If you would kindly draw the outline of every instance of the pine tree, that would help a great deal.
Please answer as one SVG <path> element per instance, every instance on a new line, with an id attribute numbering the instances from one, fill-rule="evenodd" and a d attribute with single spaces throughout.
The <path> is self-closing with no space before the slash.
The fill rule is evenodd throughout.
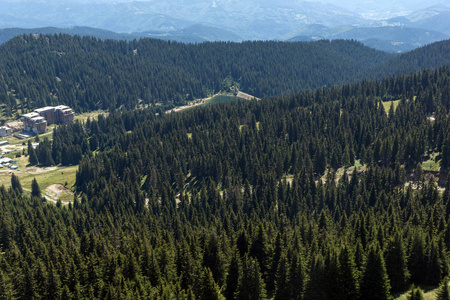
<path id="1" fill-rule="evenodd" d="M 32 181 L 31 186 L 31 195 L 40 198 L 42 196 L 40 188 L 38 183 L 35 177 Z"/>
<path id="2" fill-rule="evenodd" d="M 292 299 L 297 300 L 303 299 L 302 298 L 305 286 L 306 279 L 306 275 L 305 264 L 301 251 L 293 251 L 291 256 L 291 260 L 289 274 L 288 288 L 290 291 L 291 296 L 292 294 Z"/>
<path id="3" fill-rule="evenodd" d="M 20 194 L 24 193 L 23 192 L 23 189 L 19 180 L 18 176 L 17 176 L 14 174 L 12 174 L 11 179 L 11 188 Z"/>
<path id="4" fill-rule="evenodd" d="M 290 268 L 288 260 L 285 254 L 281 256 L 278 267 L 275 284 L 276 284 L 274 299 L 277 300 L 287 299 L 291 299 L 292 297 L 291 291 L 289 285 L 290 279 L 291 281 L 289 270 L 290 272 Z"/>
<path id="5" fill-rule="evenodd" d="M 49 269 L 49 275 L 46 289 L 48 294 L 44 297 L 47 299 L 60 299 L 62 291 L 61 286 L 61 282 L 59 276 L 55 271 L 53 266 L 52 265 Z"/>
<path id="6" fill-rule="evenodd" d="M 344 247 L 341 251 L 339 255 L 339 273 L 338 284 L 336 294 L 337 295 L 336 299 L 357 299 L 358 297 L 359 286 L 358 283 L 358 273 L 354 259 L 353 254 L 349 251 L 348 247 Z"/>
<path id="7" fill-rule="evenodd" d="M 219 240 L 216 233 L 212 233 L 209 237 L 206 247 L 203 258 L 203 265 L 211 270 L 215 281 L 220 285 L 223 285 L 223 283 L 225 272 L 224 258 L 220 248 Z"/>
<path id="8" fill-rule="evenodd" d="M 320 175 L 324 174 L 326 167 L 327 164 L 325 150 L 324 151 L 323 147 L 320 147 L 316 153 L 314 157 L 314 170 L 316 174 Z"/>
<path id="9" fill-rule="evenodd" d="M 436 300 L 450 300 L 450 293 L 449 284 L 449 280 L 446 276 L 441 283 L 437 292 L 437 296 Z"/>
<path id="10" fill-rule="evenodd" d="M 232 255 L 230 263 L 228 267 L 228 271 L 227 275 L 226 284 L 224 292 L 224 295 L 226 299 L 234 299 L 235 296 L 238 289 L 239 283 L 242 277 L 242 264 L 239 252 L 238 250 L 235 250 Z"/>
<path id="11" fill-rule="evenodd" d="M 254 239 L 249 252 L 251 256 L 257 259 L 260 266 L 262 275 L 265 276 L 270 264 L 270 260 L 269 256 L 270 252 L 269 248 L 269 244 L 266 232 L 262 224 L 258 227 L 258 231 Z"/>
<path id="12" fill-rule="evenodd" d="M 319 300 L 324 299 L 328 299 L 328 288 L 327 275 L 325 269 L 325 263 L 322 255 L 318 254 L 313 260 L 310 272 L 309 280 L 306 287 L 304 299 Z"/>
<path id="13" fill-rule="evenodd" d="M 17 299 L 16 297 L 16 293 L 14 290 L 13 284 L 12 283 L 8 276 L 1 270 L 0 271 L 0 299 L 3 300 L 13 300 Z"/>
<path id="14" fill-rule="evenodd" d="M 44 166 L 50 166 L 55 165 L 55 163 L 52 157 L 50 149 L 46 149 L 48 150 L 45 150 L 44 157 L 45 157 L 43 163 Z"/>
<path id="15" fill-rule="evenodd" d="M 203 274 L 200 285 L 200 294 L 198 295 L 198 299 L 201 300 L 225 300 L 223 296 L 221 295 L 220 290 L 218 286 L 214 280 L 212 273 L 208 268 L 204 268 Z"/>
<path id="16" fill-rule="evenodd" d="M 38 165 L 39 162 L 38 159 L 36 152 L 36 150 L 32 147 L 31 140 L 28 140 L 28 147 L 29 163 L 32 165 Z"/>
<path id="17" fill-rule="evenodd" d="M 391 300 L 390 290 L 390 286 L 385 264 L 385 263 L 380 251 L 377 246 L 372 246 L 369 251 L 367 259 L 362 276 L 360 286 L 360 300 Z"/>
<path id="18" fill-rule="evenodd" d="M 393 293 L 394 292 L 402 292 L 408 288 L 409 280 L 409 272 L 407 268 L 407 261 L 402 236 L 398 233 L 396 233 L 393 239 L 389 241 L 387 248 L 385 252 L 385 259 L 388 276 L 389 277 Z"/>
<path id="19" fill-rule="evenodd" d="M 442 263 L 439 257 L 439 251 L 435 241 L 433 241 L 429 247 L 427 263 L 426 276 L 426 283 L 430 285 L 437 285 L 439 284 L 441 280 L 441 276 L 442 272 L 441 267 Z"/>
<path id="20" fill-rule="evenodd" d="M 22 276 L 20 289 L 17 293 L 21 295 L 21 299 L 29 300 L 36 299 L 39 297 L 36 290 L 37 290 L 36 286 L 38 283 L 34 280 L 32 271 L 29 267 L 27 263 L 26 266 L 23 268 L 21 276 Z"/>
<path id="21" fill-rule="evenodd" d="M 417 288 L 414 287 L 414 284 L 411 288 L 409 295 L 407 299 L 408 300 L 424 300 L 423 294 L 421 289 L 419 287 Z"/>
<path id="22" fill-rule="evenodd" d="M 413 237 L 411 243 L 408 259 L 408 269 L 411 274 L 411 281 L 415 284 L 420 284 L 425 283 L 426 272 L 427 266 L 427 261 L 425 253 L 425 247 L 423 238 L 423 234 L 420 232 L 416 232 Z"/>
<path id="23" fill-rule="evenodd" d="M 64 285 L 62 289 L 61 295 L 61 299 L 65 299 L 69 300 L 74 299 L 73 296 L 73 295 L 70 291 L 70 289 L 66 286 L 68 285 Z"/>
<path id="24" fill-rule="evenodd" d="M 258 261 L 248 256 L 244 256 L 243 267 L 243 274 L 236 295 L 236 299 L 241 300 L 261 300 L 266 299 L 266 293 L 264 281 L 262 279 Z"/>

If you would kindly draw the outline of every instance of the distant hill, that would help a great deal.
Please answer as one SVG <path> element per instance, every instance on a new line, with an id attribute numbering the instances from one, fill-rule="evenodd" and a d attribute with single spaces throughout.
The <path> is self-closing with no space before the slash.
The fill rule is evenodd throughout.
<path id="1" fill-rule="evenodd" d="M 158 31 L 136 32 L 130 34 L 124 33 L 117 33 L 107 30 L 89 27 L 77 26 L 70 28 L 63 28 L 49 27 L 28 29 L 22 28 L 12 28 L 0 29 L 0 44 L 4 43 L 14 37 L 23 34 L 57 34 L 59 33 L 72 35 L 89 36 L 105 40 L 105 39 L 124 40 L 128 41 L 145 37 L 176 41 L 186 43 L 196 43 L 210 41 L 233 41 L 238 42 L 243 40 L 241 37 L 229 31 L 209 26 L 199 24 L 195 24 L 180 30 L 165 32 Z"/>
<path id="2" fill-rule="evenodd" d="M 217 41 L 230 41 L 239 42 L 243 40 L 243 38 L 236 34 L 230 31 L 210 26 L 206 26 L 201 24 L 194 24 L 183 29 L 174 31 L 164 32 L 159 32 L 155 31 L 151 32 L 136 32 L 132 34 L 138 36 L 156 38 L 166 40 L 171 40 L 183 42 L 194 42 Z"/>
<path id="3" fill-rule="evenodd" d="M 390 52 L 404 52 L 438 41 L 449 39 L 448 35 L 440 32 L 418 28 L 414 28 L 399 26 L 365 27 L 343 26 L 334 28 L 330 28 L 320 25 L 312 25 L 298 29 L 284 37 L 288 41 L 295 41 L 300 40 L 296 37 L 301 35 L 302 39 L 309 37 L 314 40 L 321 39 L 354 39 L 362 42 L 366 45 L 375 49 Z"/>
<path id="4" fill-rule="evenodd" d="M 420 28 L 431 29 L 439 31 L 447 34 L 450 35 L 450 11 L 446 12 L 444 12 L 439 14 L 416 22 L 410 25 L 416 27 Z"/>
<path id="5" fill-rule="evenodd" d="M 450 66 L 450 39 L 441 41 L 425 46 L 416 49 L 396 56 L 391 59 L 384 62 L 374 68 L 373 75 L 376 78 L 380 78 L 396 74 L 406 73 L 426 68 L 432 68 L 445 65 Z"/>
<path id="6" fill-rule="evenodd" d="M 75 26 L 77 27 L 65 28 L 48 27 L 27 29 L 23 28 L 12 28 L 0 29 L 0 44 L 4 43 L 9 40 L 16 36 L 24 34 L 57 34 L 61 33 L 64 34 L 86 36 L 90 36 L 102 39 L 128 40 L 132 40 L 141 36 L 129 34 L 121 34 L 106 30 L 88 27 Z"/>
<path id="7" fill-rule="evenodd" d="M 450 7 L 442 5 L 436 5 L 423 9 L 419 10 L 404 16 L 391 18 L 374 22 L 372 26 L 376 27 L 385 26 L 399 26 L 413 28 L 418 28 L 440 32 L 445 34 L 450 35 L 450 22 L 447 20 L 450 20 Z"/>

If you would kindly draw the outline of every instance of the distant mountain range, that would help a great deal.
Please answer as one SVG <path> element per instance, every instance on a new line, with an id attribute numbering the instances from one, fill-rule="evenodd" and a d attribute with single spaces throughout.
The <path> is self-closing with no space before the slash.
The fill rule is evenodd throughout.
<path id="1" fill-rule="evenodd" d="M 440 32 L 418 28 L 414 28 L 398 26 L 368 27 L 340 26 L 342 27 L 329 28 L 318 24 L 301 28 L 283 37 L 282 40 L 291 41 L 301 41 L 325 39 L 353 39 L 358 40 L 370 47 L 380 50 L 391 52 L 405 52 L 436 41 L 444 40 L 450 38 L 447 34 Z"/>
<path id="2" fill-rule="evenodd" d="M 364 15 L 334 5 L 317 2 L 280 0 L 276 2 L 269 0 L 249 0 L 245 1 L 233 0 L 173 0 L 162 2 L 154 0 L 145 1 L 105 2 L 85 3 L 81 2 L 6 0 L 0 2 L 0 29 L 0 44 L 18 34 L 25 33 L 63 33 L 94 36 L 103 39 L 122 39 L 129 40 L 147 37 L 184 42 L 262 40 L 309 41 L 323 39 L 356 39 L 371 47 L 381 50 L 392 52 L 407 51 L 437 41 L 450 38 L 450 8 L 442 4 L 415 11 L 406 15 L 374 20 Z"/>
<path id="3" fill-rule="evenodd" d="M 60 33 L 72 35 L 91 36 L 101 39 L 128 40 L 139 39 L 144 37 L 178 41 L 187 43 L 213 41 L 233 41 L 238 42 L 244 39 L 230 31 L 208 26 L 197 24 L 195 24 L 180 30 L 165 32 L 155 31 L 137 32 L 129 34 L 127 33 L 118 33 L 107 30 L 82 26 L 77 26 L 70 28 L 64 28 L 48 27 L 28 29 L 20 28 L 12 28 L 0 29 L 0 44 L 4 43 L 14 37 L 23 34 L 31 34 L 35 33 L 40 34 L 56 34 Z"/>

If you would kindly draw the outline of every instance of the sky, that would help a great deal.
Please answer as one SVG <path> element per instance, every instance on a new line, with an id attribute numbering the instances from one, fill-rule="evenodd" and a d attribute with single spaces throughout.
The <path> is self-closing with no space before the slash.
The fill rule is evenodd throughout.
<path id="1" fill-rule="evenodd" d="M 364 13 L 376 12 L 378 14 L 402 14 L 431 6 L 437 4 L 443 4 L 450 7 L 450 0 L 433 0 L 429 1 L 417 0 L 340 0 L 309 0 L 309 2 L 316 2 L 329 3 L 355 12 Z M 100 3 L 111 2 L 121 3 L 126 2 L 133 2 L 137 0 L 14 0 L 18 2 L 26 1 L 30 2 L 65 3 L 73 2 L 87 4 L 94 2 Z M 233 2 L 253 2 L 258 0 L 191 0 L 186 3 L 192 2 L 219 1 L 226 2 L 224 1 Z M 162 0 L 156 1 L 155 0 L 151 1 L 162 5 L 166 2 L 173 2 L 172 0 Z M 277 0 L 267 0 L 264 2 L 273 2 L 274 6 L 277 5 Z M 304 0 L 292 0 L 292 2 L 301 2 Z M 150 0 L 140 0 L 140 2 L 147 2 Z M 180 2 L 184 0 L 177 0 L 175 2 Z"/>
<path id="2" fill-rule="evenodd" d="M 345 0 L 316 0 L 317 2 L 328 3 L 354 11 L 365 12 L 375 11 L 393 12 L 412 11 L 425 8 L 437 4 L 442 4 L 450 6 L 450 0 L 432 0 L 430 1 L 416 0 Z M 93 0 L 97 2 L 132 2 L 137 0 Z M 91 0 L 73 0 L 78 2 L 87 3 L 92 2 Z M 234 1 L 245 2 L 254 0 L 223 0 L 226 1 Z M 268 2 L 272 2 L 275 6 L 278 1 L 276 0 L 269 0 Z M 291 0 L 294 2 L 301 2 L 304 0 Z M 160 0 L 159 3 L 163 3 L 165 0 Z M 149 0 L 139 0 L 145 2 Z M 311 2 L 316 2 L 313 0 L 308 0 Z"/>

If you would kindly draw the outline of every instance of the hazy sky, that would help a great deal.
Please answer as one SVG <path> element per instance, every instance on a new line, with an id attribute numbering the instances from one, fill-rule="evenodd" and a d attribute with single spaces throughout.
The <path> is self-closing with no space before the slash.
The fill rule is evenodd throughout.
<path id="1" fill-rule="evenodd" d="M 349 9 L 356 10 L 362 9 L 367 11 L 374 10 L 385 9 L 390 11 L 413 10 L 424 8 L 437 4 L 443 4 L 450 5 L 450 0 L 432 0 L 430 1 L 416 0 L 345 0 L 311 0 L 308 2 L 316 2 L 329 3 Z M 215 0 L 218 2 L 260 2 L 253 0 Z M 93 0 L 97 2 L 132 2 L 136 0 Z M 277 5 L 278 0 L 267 0 L 263 2 L 273 2 L 274 5 Z M 86 3 L 93 2 L 88 0 L 71 0 Z M 206 0 L 193 0 L 193 2 L 209 2 Z M 302 0 L 292 0 L 292 2 L 302 2 Z M 163 4 L 164 0 L 160 1 L 150 1 L 152 2 L 159 2 Z M 149 1 L 150 0 L 140 0 L 143 2 Z M 214 0 L 208 0 L 211 2 Z"/>
<path id="2" fill-rule="evenodd" d="M 450 7 L 450 0 L 430 0 L 426 1 L 422 0 L 310 0 L 307 2 L 315 2 L 330 3 L 357 13 L 361 13 L 367 16 L 371 15 L 381 17 L 385 14 L 388 18 L 394 15 L 402 15 L 437 4 L 443 4 Z M 60 4 L 65 3 L 74 3 L 92 4 L 93 2 L 102 3 L 108 2 L 111 3 L 118 3 L 139 1 L 142 2 L 151 2 L 155 5 L 164 5 L 168 3 L 186 3 L 187 6 L 190 3 L 202 3 L 225 2 L 258 3 L 273 4 L 273 6 L 277 6 L 279 0 L 189 0 L 191 1 L 183 0 L 0 0 L 0 1 L 11 2 L 28 2 L 36 4 L 37 3 L 56 3 Z M 299 2 L 303 2 L 303 0 L 291 0 L 292 3 Z"/>
<path id="3" fill-rule="evenodd" d="M 369 12 L 376 12 L 380 13 L 384 12 L 389 13 L 395 13 L 410 12 L 418 9 L 422 9 L 437 4 L 442 4 L 450 6 L 450 0 L 432 0 L 430 1 L 416 0 L 342 0 L 311 0 L 308 2 L 315 2 L 330 3 L 353 11 L 366 13 Z M 100 3 L 105 2 L 113 3 L 126 2 L 133 2 L 137 0 L 39 0 L 14 0 L 18 2 L 23 1 L 36 2 L 65 3 L 75 2 L 87 4 L 94 2 Z M 207 2 L 248 2 L 257 3 L 261 1 L 267 3 L 271 1 L 275 7 L 279 1 L 276 0 L 199 0 L 194 0 L 188 1 L 178 0 L 177 2 Z M 157 5 L 158 3 L 162 5 L 166 2 L 175 2 L 172 0 L 140 0 L 140 2 L 152 2 Z M 304 0 L 292 0 L 292 2 L 301 2 Z"/>

